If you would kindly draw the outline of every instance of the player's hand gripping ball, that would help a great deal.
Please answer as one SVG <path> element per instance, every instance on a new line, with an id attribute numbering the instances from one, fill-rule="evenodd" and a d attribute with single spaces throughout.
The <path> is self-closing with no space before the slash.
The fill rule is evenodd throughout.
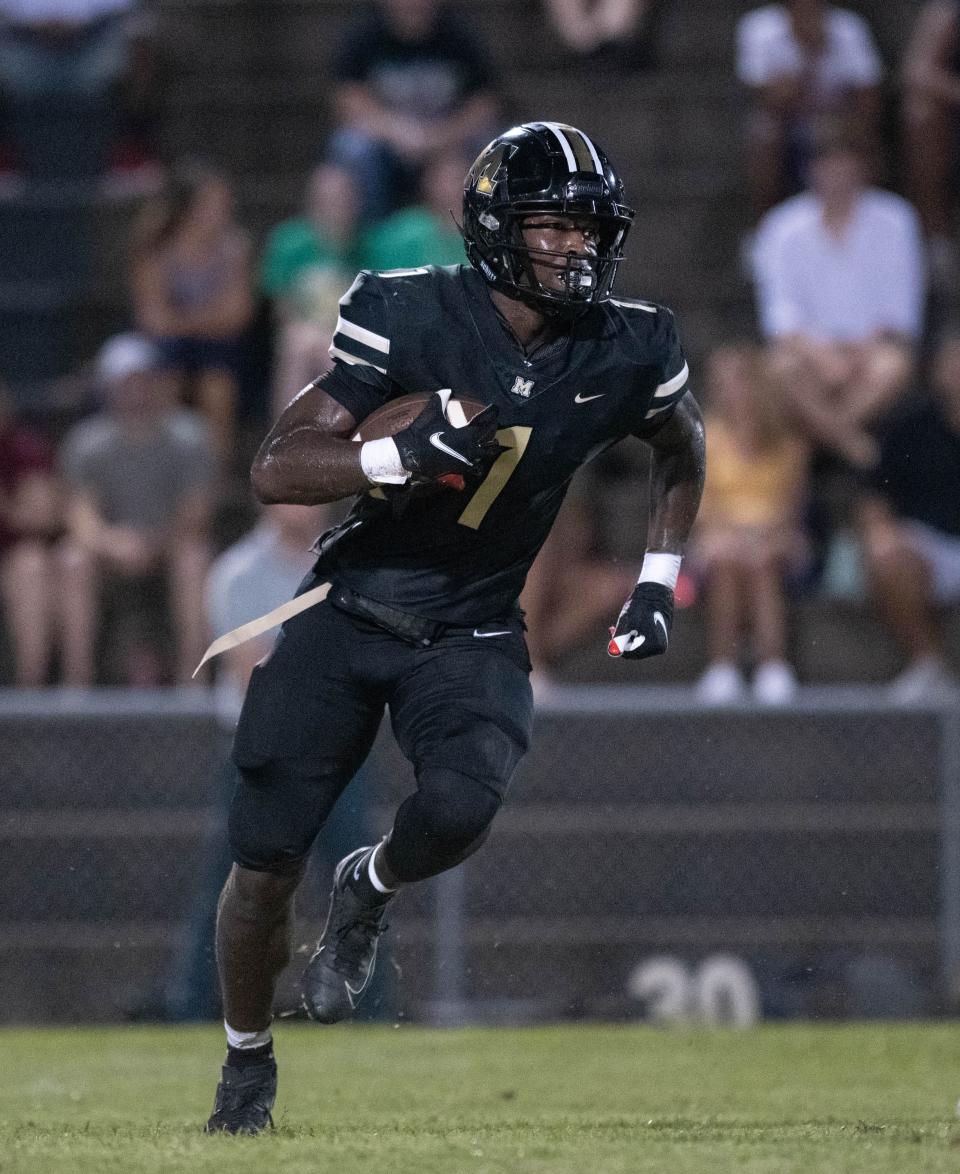
<path id="1" fill-rule="evenodd" d="M 416 393 L 391 400 L 365 418 L 358 427 L 354 440 L 367 441 L 393 436 L 403 467 L 410 473 L 412 484 L 432 482 L 460 490 L 466 487 L 465 474 L 485 475 L 490 462 L 501 450 L 496 440 L 497 415 L 495 407 L 466 398 L 454 398 L 446 390 L 435 393 Z"/>
<path id="2" fill-rule="evenodd" d="M 674 595 L 670 588 L 655 582 L 639 582 L 621 610 L 616 625 L 610 628 L 609 655 L 629 659 L 640 659 L 661 654 L 667 651 L 674 607 Z"/>

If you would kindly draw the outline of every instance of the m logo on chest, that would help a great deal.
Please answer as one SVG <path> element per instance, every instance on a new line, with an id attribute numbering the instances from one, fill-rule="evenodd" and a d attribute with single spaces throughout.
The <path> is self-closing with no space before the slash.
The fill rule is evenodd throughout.
<path id="1" fill-rule="evenodd" d="M 534 384 L 534 380 L 525 380 L 518 374 L 511 389 L 511 393 L 526 398 L 530 396 Z"/>

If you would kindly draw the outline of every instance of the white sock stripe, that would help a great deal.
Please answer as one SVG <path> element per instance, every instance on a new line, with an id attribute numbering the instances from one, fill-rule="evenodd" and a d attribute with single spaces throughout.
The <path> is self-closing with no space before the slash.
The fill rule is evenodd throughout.
<path id="1" fill-rule="evenodd" d="M 224 1018 L 224 1026 L 229 1047 L 241 1050 L 249 1050 L 264 1046 L 272 1041 L 272 1029 L 268 1027 L 260 1031 L 238 1031 L 232 1028 Z"/>
<path id="2" fill-rule="evenodd" d="M 390 340 L 370 330 L 349 321 L 341 315 L 338 319 L 335 332 L 351 338 L 385 354 L 390 354 Z"/>
<path id="3" fill-rule="evenodd" d="M 368 863 L 368 876 L 372 885 L 378 892 L 386 894 L 394 892 L 395 890 L 384 885 L 377 874 L 375 866 L 375 860 L 377 853 L 381 848 L 382 844 L 376 847 L 370 855 Z"/>

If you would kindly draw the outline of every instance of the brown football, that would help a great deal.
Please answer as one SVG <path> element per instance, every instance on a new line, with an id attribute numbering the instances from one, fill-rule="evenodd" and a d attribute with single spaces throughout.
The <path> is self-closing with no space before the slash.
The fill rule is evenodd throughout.
<path id="1" fill-rule="evenodd" d="M 374 411 L 359 424 L 353 439 L 359 441 L 374 440 L 393 435 L 411 423 L 421 412 L 433 393 L 424 392 L 406 395 L 390 401 Z M 461 427 L 483 409 L 484 405 L 471 399 L 450 397 L 447 407 L 447 418 L 454 427 Z"/>

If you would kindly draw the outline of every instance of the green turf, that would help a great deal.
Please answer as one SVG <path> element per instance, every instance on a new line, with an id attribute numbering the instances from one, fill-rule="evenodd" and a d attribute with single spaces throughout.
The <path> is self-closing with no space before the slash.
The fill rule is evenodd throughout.
<path id="1" fill-rule="evenodd" d="M 960 1087 L 959 1029 L 949 1026 L 768 1027 L 744 1033 L 647 1029 L 623 1026 L 435 1031 L 412 1028 L 324 1028 L 287 1024 L 277 1033 L 281 1078 L 274 1133 L 253 1139 L 205 1138 L 198 1131 L 209 1110 L 223 1042 L 217 1029 L 149 1028 L 0 1031 L 0 1173 L 66 1171 L 84 1174 L 192 1171 L 370 1174 L 727 1174 L 909 1174 L 960 1170 L 960 1126 L 952 1112 Z"/>

